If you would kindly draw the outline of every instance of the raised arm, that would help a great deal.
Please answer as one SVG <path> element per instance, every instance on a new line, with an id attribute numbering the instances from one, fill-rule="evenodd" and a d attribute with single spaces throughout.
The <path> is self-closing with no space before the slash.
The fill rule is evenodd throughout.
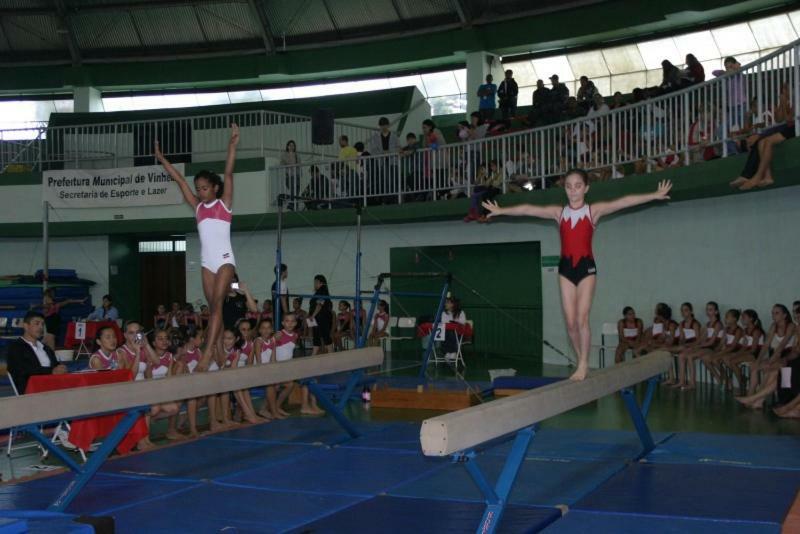
<path id="1" fill-rule="evenodd" d="M 525 204 L 509 207 L 500 207 L 495 201 L 486 201 L 481 204 L 489 213 L 486 217 L 493 217 L 501 215 L 512 216 L 525 216 L 536 217 L 546 219 L 558 220 L 560 216 L 562 208 L 556 205 L 540 206 L 529 204 Z"/>
<path id="2" fill-rule="evenodd" d="M 657 190 L 652 193 L 624 196 L 615 200 L 606 202 L 599 202 L 592 204 L 592 215 L 593 221 L 596 225 L 600 218 L 618 211 L 650 202 L 670 199 L 669 193 L 673 185 L 670 180 L 659 181 Z"/>
<path id="3" fill-rule="evenodd" d="M 184 176 L 169 162 L 160 149 L 160 143 L 156 140 L 154 144 L 155 157 L 160 164 L 161 164 L 171 177 L 178 185 L 186 202 L 194 209 L 196 208 L 199 202 L 198 199 L 188 184 Z"/>
<path id="4" fill-rule="evenodd" d="M 238 125 L 235 123 L 231 123 L 231 136 L 229 142 L 224 173 L 224 185 L 222 199 L 226 206 L 232 210 L 233 192 L 233 176 L 235 164 L 237 146 L 240 138 Z"/>

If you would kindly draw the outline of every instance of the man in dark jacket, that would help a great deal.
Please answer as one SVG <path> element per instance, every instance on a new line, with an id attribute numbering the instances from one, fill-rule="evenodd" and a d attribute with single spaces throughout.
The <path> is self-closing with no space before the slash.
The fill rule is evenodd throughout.
<path id="1" fill-rule="evenodd" d="M 7 371 L 11 376 L 19 394 L 25 393 L 28 381 L 31 376 L 49 374 L 63 374 L 68 371 L 64 365 L 59 364 L 52 349 L 41 342 L 44 331 L 44 318 L 41 313 L 34 311 L 28 311 L 23 320 L 23 335 L 9 345 L 7 355 Z"/>
<path id="2" fill-rule="evenodd" d="M 499 106 L 501 110 L 503 120 L 507 120 L 516 114 L 518 92 L 519 92 L 517 83 L 513 78 L 513 70 L 506 70 L 504 79 L 500 84 L 497 92 L 499 100 Z"/>

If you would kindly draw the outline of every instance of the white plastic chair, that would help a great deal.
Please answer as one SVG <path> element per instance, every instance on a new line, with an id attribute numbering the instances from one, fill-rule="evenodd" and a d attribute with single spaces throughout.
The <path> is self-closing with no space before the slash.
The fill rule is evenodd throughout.
<path id="1" fill-rule="evenodd" d="M 605 362 L 606 350 L 615 351 L 618 345 L 618 331 L 616 323 L 603 323 L 601 333 L 601 341 L 598 352 L 599 365 L 600 369 L 605 367 Z M 610 345 L 607 339 L 611 337 L 617 337 L 617 344 Z"/>
<path id="2" fill-rule="evenodd" d="M 397 329 L 403 329 L 414 328 L 416 325 L 416 317 L 404 317 L 390 316 L 387 329 L 389 336 L 380 339 L 383 352 L 391 352 L 388 348 L 391 341 L 410 340 L 415 338 L 412 336 L 406 336 L 398 335 Z"/>

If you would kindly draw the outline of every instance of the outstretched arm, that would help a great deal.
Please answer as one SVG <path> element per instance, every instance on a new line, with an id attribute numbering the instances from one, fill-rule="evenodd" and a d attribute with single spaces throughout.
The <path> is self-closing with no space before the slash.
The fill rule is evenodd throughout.
<path id="1" fill-rule="evenodd" d="M 592 205 L 592 215 L 593 221 L 596 225 L 600 218 L 618 211 L 653 201 L 668 200 L 670 199 L 669 193 L 673 185 L 669 180 L 659 181 L 657 190 L 652 193 L 633 195 L 628 195 L 609 202 L 597 202 Z"/>
<path id="2" fill-rule="evenodd" d="M 540 206 L 529 204 L 525 204 L 509 207 L 500 207 L 495 201 L 486 201 L 481 204 L 489 213 L 486 217 L 494 217 L 499 215 L 516 216 L 526 216 L 557 220 L 559 219 L 562 208 L 554 205 Z"/>
<path id="3" fill-rule="evenodd" d="M 235 123 L 231 123 L 231 136 L 229 142 L 224 173 L 224 185 L 222 199 L 228 209 L 232 209 L 233 193 L 233 175 L 235 163 L 237 146 L 240 138 L 238 125 Z"/>
<path id="4" fill-rule="evenodd" d="M 154 146 L 155 156 L 159 162 L 178 185 L 186 201 L 193 209 L 196 208 L 199 201 L 187 183 L 185 178 L 165 157 L 161 150 L 159 141 L 155 141 Z"/>

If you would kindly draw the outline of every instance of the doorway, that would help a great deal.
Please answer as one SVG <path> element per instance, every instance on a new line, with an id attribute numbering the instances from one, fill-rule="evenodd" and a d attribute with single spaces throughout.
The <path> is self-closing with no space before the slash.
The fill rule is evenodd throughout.
<path id="1" fill-rule="evenodd" d="M 186 254 L 185 239 L 179 239 L 156 241 L 139 241 L 139 254 L 141 297 L 141 316 L 146 329 L 154 328 L 154 317 L 158 305 L 163 303 L 169 311 L 171 303 L 177 301 L 183 306 L 186 301 Z"/>

